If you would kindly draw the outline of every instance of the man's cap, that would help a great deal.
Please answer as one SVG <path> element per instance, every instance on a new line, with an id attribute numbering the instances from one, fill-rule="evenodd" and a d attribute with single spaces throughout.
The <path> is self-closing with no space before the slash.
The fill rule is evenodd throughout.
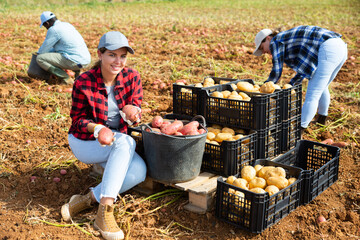
<path id="1" fill-rule="evenodd" d="M 98 49 L 103 48 L 103 47 L 109 50 L 114 50 L 126 47 L 129 53 L 134 54 L 134 50 L 130 47 L 127 38 L 121 32 L 115 31 L 111 31 L 106 33 L 100 38 Z"/>
<path id="2" fill-rule="evenodd" d="M 50 20 L 50 19 L 55 17 L 55 14 L 49 11 L 45 11 L 41 14 L 40 18 L 41 20 L 40 29 L 46 21 Z"/>
<path id="3" fill-rule="evenodd" d="M 261 56 L 263 52 L 260 50 L 259 49 L 260 46 L 262 42 L 265 38 L 273 33 L 273 31 L 269 29 L 264 29 L 257 33 L 257 34 L 255 38 L 255 44 L 256 48 L 253 54 L 256 56 Z"/>

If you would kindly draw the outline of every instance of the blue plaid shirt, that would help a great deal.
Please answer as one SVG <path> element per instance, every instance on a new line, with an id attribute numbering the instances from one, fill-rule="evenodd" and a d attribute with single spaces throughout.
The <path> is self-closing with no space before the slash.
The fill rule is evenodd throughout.
<path id="1" fill-rule="evenodd" d="M 290 84 L 300 83 L 305 78 L 310 79 L 317 67 L 318 61 L 318 52 L 321 44 L 331 38 L 339 38 L 343 35 L 315 26 L 300 26 L 279 33 L 273 37 L 270 43 L 270 49 L 272 56 L 273 68 L 266 82 L 269 81 L 277 82 L 281 76 L 283 68 L 283 62 L 298 73 L 291 79 Z"/>

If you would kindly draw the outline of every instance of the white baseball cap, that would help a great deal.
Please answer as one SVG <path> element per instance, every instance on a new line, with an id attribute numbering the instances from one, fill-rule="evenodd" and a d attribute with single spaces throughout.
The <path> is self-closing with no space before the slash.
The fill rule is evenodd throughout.
<path id="1" fill-rule="evenodd" d="M 41 21 L 40 28 L 42 27 L 44 23 L 50 19 L 55 17 L 55 14 L 49 11 L 44 11 L 41 15 L 40 17 Z"/>
<path id="2" fill-rule="evenodd" d="M 273 31 L 269 29 L 264 29 L 262 30 L 258 33 L 257 34 L 255 38 L 255 42 L 256 48 L 253 54 L 256 56 L 261 56 L 263 52 L 260 50 L 259 49 L 260 46 L 262 42 L 265 38 L 273 33 Z"/>
<path id="3" fill-rule="evenodd" d="M 114 50 L 126 47 L 129 53 L 134 54 L 134 50 L 130 47 L 127 39 L 121 32 L 115 31 L 111 31 L 106 33 L 101 37 L 101 38 L 99 42 L 98 49 L 105 47 L 106 49 L 110 50 Z"/>

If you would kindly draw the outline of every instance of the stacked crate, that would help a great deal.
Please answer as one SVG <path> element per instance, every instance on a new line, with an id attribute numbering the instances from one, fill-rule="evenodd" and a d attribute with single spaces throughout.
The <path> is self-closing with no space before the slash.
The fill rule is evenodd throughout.
<path id="1" fill-rule="evenodd" d="M 282 120 L 281 116 L 282 90 L 277 90 L 273 93 L 269 94 L 249 92 L 245 92 L 251 99 L 250 101 L 236 100 L 219 98 L 211 96 L 212 92 L 217 91 L 232 90 L 230 83 L 209 88 L 201 90 L 201 92 L 204 104 L 203 114 L 208 124 L 222 124 L 231 127 L 257 131 L 257 152 L 256 157 L 257 159 L 266 158 L 272 158 L 281 153 Z M 254 84 L 253 80 L 247 80 L 253 84 Z M 233 83 L 236 84 L 237 80 Z"/>
<path id="2" fill-rule="evenodd" d="M 253 160 L 257 158 L 257 143 L 257 132 L 249 128 L 244 128 L 238 127 L 237 130 L 242 132 L 244 137 L 235 141 L 224 141 L 218 145 L 206 143 L 202 166 L 202 170 L 224 176 L 232 175 L 237 173 L 239 169 L 239 164 L 246 160 Z M 237 79 L 225 78 L 211 77 L 215 82 L 216 86 L 198 88 L 193 85 L 185 85 L 173 84 L 173 108 L 174 114 L 191 115 L 189 116 L 201 115 L 205 117 L 208 127 L 213 123 L 225 127 L 234 127 L 226 121 L 214 121 L 210 124 L 208 124 L 208 120 L 205 114 L 207 102 L 207 98 L 205 96 L 205 91 L 213 91 L 220 88 L 231 88 L 231 83 L 235 84 L 240 81 L 247 81 L 253 83 L 253 81 L 249 79 L 245 79 L 241 80 Z M 236 102 L 234 99 L 232 102 Z"/>
<path id="3" fill-rule="evenodd" d="M 282 105 L 281 103 L 282 108 L 281 112 L 282 118 L 282 144 L 281 148 L 282 152 L 288 151 L 294 148 L 301 137 L 301 130 L 300 126 L 301 120 L 302 95 L 302 83 L 296 85 L 291 88 L 285 89 L 282 90 Z"/>

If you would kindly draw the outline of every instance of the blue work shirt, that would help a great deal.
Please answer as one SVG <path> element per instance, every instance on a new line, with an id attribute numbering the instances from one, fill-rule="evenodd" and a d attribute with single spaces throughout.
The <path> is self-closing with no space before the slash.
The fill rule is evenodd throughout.
<path id="1" fill-rule="evenodd" d="M 86 44 L 84 40 L 78 31 L 70 23 L 64 22 L 59 21 L 61 20 L 56 20 L 53 26 L 48 29 L 46 37 L 42 45 L 38 51 L 39 54 L 51 52 L 61 53 L 64 57 L 78 64 L 85 65 L 89 64 L 91 61 L 91 56 L 89 52 Z"/>
<path id="2" fill-rule="evenodd" d="M 273 81 L 275 84 L 279 79 L 282 73 L 283 67 L 283 62 L 298 73 L 291 79 L 290 84 L 300 83 L 305 78 L 310 80 L 317 67 L 318 61 L 318 54 L 320 46 L 322 43 L 331 38 L 340 38 L 341 35 L 326 29 L 315 26 L 300 26 L 279 33 L 270 40 L 270 49 L 272 56 L 273 67 L 271 72 L 267 81 Z"/>

